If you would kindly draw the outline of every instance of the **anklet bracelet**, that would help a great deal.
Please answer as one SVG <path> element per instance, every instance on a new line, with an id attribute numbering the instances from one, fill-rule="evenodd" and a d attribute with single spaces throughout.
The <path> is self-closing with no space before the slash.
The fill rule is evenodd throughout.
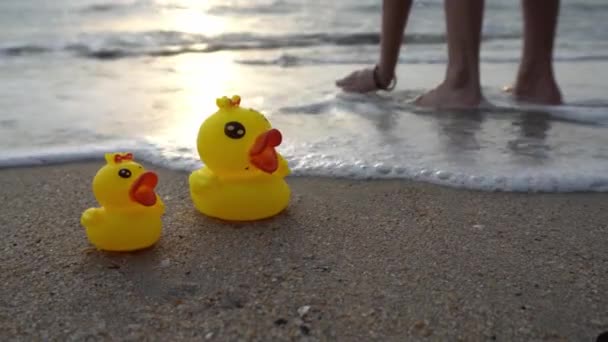
<path id="1" fill-rule="evenodd" d="M 397 78 L 394 74 L 387 88 L 382 86 L 378 76 L 379 67 L 380 66 L 376 65 L 373 71 L 373 76 L 376 87 L 383 90 L 390 91 L 394 89 L 396 85 L 397 81 Z"/>

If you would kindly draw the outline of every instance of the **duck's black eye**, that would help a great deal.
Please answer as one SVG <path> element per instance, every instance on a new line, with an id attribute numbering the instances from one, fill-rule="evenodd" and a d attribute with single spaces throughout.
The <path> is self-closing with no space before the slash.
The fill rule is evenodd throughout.
<path id="1" fill-rule="evenodd" d="M 131 177 L 131 171 L 127 169 L 120 169 L 118 175 L 123 178 L 127 178 Z"/>
<path id="2" fill-rule="evenodd" d="M 229 122 L 225 124 L 224 131 L 226 136 L 233 139 L 239 139 L 245 136 L 246 131 L 244 126 L 240 123 L 235 121 L 233 122 Z"/>

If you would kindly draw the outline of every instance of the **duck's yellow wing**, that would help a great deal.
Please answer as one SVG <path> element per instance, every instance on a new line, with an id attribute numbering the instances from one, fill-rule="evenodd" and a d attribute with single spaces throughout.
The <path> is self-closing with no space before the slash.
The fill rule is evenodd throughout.
<path id="1" fill-rule="evenodd" d="M 211 172 L 206 166 L 191 173 L 189 177 L 189 181 L 190 187 L 191 192 L 197 194 L 201 194 L 212 187 L 216 184 L 218 179 L 216 175 Z"/>
<path id="2" fill-rule="evenodd" d="M 102 208 L 90 208 L 86 210 L 82 213 L 81 220 L 81 224 L 86 227 L 89 227 L 101 224 L 103 223 L 105 216 L 105 210 Z"/>

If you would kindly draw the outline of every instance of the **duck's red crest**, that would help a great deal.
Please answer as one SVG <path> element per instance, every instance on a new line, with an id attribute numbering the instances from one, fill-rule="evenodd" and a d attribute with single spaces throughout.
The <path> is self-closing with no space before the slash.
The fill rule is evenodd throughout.
<path id="1" fill-rule="evenodd" d="M 114 155 L 114 162 L 116 163 L 120 163 L 124 161 L 132 161 L 133 159 L 133 155 L 132 153 L 118 154 L 118 153 Z"/>

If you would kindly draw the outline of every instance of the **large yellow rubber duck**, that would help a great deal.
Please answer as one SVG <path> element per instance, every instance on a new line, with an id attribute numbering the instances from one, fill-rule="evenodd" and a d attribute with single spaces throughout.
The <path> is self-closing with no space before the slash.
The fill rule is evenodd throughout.
<path id="1" fill-rule="evenodd" d="M 231 98 L 224 97 L 217 99 L 216 103 L 219 109 L 202 123 L 198 134 L 197 147 L 199 155 L 205 166 L 193 172 L 189 177 L 190 191 L 195 207 L 205 215 L 229 221 L 249 221 L 267 218 L 278 214 L 287 207 L 290 199 L 290 190 L 284 179 L 290 172 L 287 162 L 275 149 L 282 142 L 282 136 L 279 130 L 273 128 L 265 116 L 254 110 L 241 107 L 239 95 Z"/>
<path id="2" fill-rule="evenodd" d="M 86 233 L 89 240 L 97 249 L 111 251 L 132 251 L 149 247 L 155 244 L 160 239 L 162 226 L 161 217 L 164 213 L 164 204 L 154 190 L 158 182 L 158 177 L 154 172 L 146 171 L 141 164 L 134 162 L 132 153 L 113 153 L 105 155 L 106 163 L 97 173 L 92 184 L 94 195 L 102 208 L 89 208 L 82 214 L 81 223 L 86 229 Z"/>

